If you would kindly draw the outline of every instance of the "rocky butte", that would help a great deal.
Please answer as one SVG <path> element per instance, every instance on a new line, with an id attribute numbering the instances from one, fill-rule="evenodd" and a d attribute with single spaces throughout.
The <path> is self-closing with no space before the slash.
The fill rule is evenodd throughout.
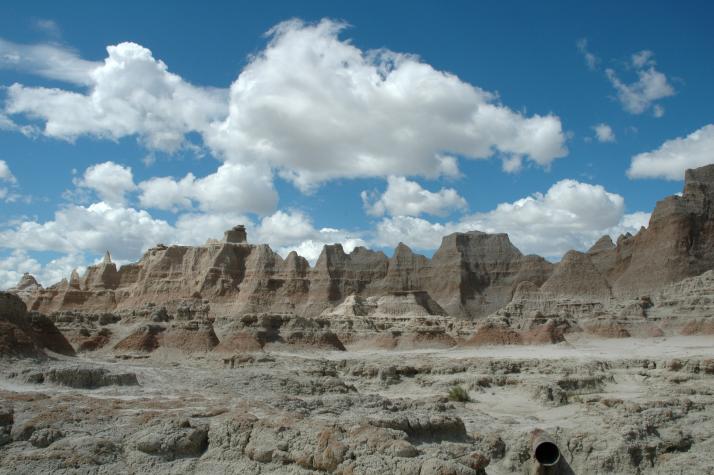
<path id="1" fill-rule="evenodd" d="M 545 427 L 562 450 L 561 473 L 661 473 L 712 473 L 709 454 L 714 446 L 714 222 L 714 165 L 686 171 L 684 193 L 658 201 L 647 227 L 616 239 L 604 235 L 588 251 L 568 251 L 557 264 L 519 251 L 505 235 L 473 231 L 446 235 L 431 259 L 415 253 L 403 243 L 390 256 L 358 246 L 349 254 L 338 244 L 325 246 L 313 267 L 294 251 L 283 258 L 265 244 L 249 244 L 245 227 L 239 225 L 201 246 L 155 245 L 137 262 L 117 267 L 108 251 L 102 262 L 44 289 L 29 273 L 0 298 L 0 473 L 85 472 L 110 473 L 240 473 L 441 474 L 526 473 L 534 466 L 528 442 L 534 430 Z"/>
<path id="2" fill-rule="evenodd" d="M 686 317 L 664 321 L 646 317 L 664 303 L 660 294 L 667 286 L 714 269 L 714 165 L 687 171 L 682 196 L 671 196 L 657 203 L 648 227 L 633 235 L 620 236 L 615 244 L 605 235 L 587 252 L 570 251 L 555 265 L 536 255 L 523 255 L 510 241 L 506 234 L 488 234 L 476 231 L 447 235 L 431 259 L 413 252 L 408 246 L 400 243 L 391 257 L 359 246 L 347 254 L 339 244 L 325 246 L 314 267 L 293 251 L 284 259 L 264 244 L 249 244 L 245 228 L 239 225 L 225 232 L 223 240 L 209 240 L 204 246 L 158 245 L 148 250 L 139 261 L 117 269 L 108 252 L 102 263 L 88 267 L 82 277 L 73 272 L 69 279 L 43 289 L 31 275 L 25 275 L 12 291 L 23 299 L 30 311 L 50 315 L 70 312 L 124 314 L 156 307 L 173 314 L 190 307 L 200 317 L 217 321 L 236 320 L 251 314 L 281 315 L 285 318 L 321 318 L 335 313 L 348 299 L 375 302 L 381 299 L 407 299 L 419 293 L 439 306 L 439 314 L 454 319 L 452 325 L 462 327 L 499 324 L 520 330 L 546 318 L 569 320 L 572 327 L 584 322 L 587 328 L 597 318 L 598 333 L 669 332 L 689 323 Z M 363 306 L 364 318 L 377 307 Z M 405 309 L 404 316 L 414 311 Z"/>

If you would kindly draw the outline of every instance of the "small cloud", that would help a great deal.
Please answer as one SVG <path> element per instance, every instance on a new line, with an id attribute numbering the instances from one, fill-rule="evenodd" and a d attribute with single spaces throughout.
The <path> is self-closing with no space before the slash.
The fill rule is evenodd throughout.
<path id="1" fill-rule="evenodd" d="M 709 124 L 685 136 L 665 141 L 658 149 L 636 155 L 632 158 L 631 165 L 627 172 L 628 177 L 633 179 L 648 178 L 660 178 L 670 180 L 680 180 L 684 178 L 685 169 L 695 168 L 714 163 L 714 124 Z"/>
<path id="2" fill-rule="evenodd" d="M 39 130 L 37 127 L 30 125 L 20 125 L 16 123 L 10 118 L 6 115 L 0 112 L 0 131 L 4 131 L 19 132 L 25 136 L 29 138 L 36 138 L 39 134 Z"/>
<path id="3" fill-rule="evenodd" d="M 616 138 L 615 134 L 613 130 L 609 125 L 604 123 L 599 123 L 591 128 L 595 131 L 595 135 L 598 141 L 602 143 L 608 143 L 615 142 Z"/>
<path id="4" fill-rule="evenodd" d="M 454 188 L 443 188 L 435 192 L 424 189 L 418 182 L 409 180 L 405 177 L 389 176 L 387 182 L 387 188 L 383 194 L 379 195 L 375 192 L 363 191 L 360 195 L 367 213 L 374 216 L 382 216 L 386 214 L 394 216 L 418 216 L 422 214 L 429 214 L 435 216 L 446 216 L 454 211 L 467 209 L 467 202 Z"/>
<path id="5" fill-rule="evenodd" d="M 629 67 L 635 70 L 638 78 L 635 82 L 628 84 L 622 81 L 614 70 L 610 68 L 606 69 L 606 76 L 616 91 L 618 100 L 626 111 L 632 114 L 640 114 L 651 109 L 654 117 L 659 118 L 664 115 L 664 108 L 656 102 L 667 97 L 673 96 L 676 92 L 665 74 L 656 69 L 656 63 L 653 58 L 655 54 L 647 49 L 632 55 Z"/>
<path id="6" fill-rule="evenodd" d="M 590 70 L 596 70 L 598 65 L 601 60 L 588 50 L 588 42 L 587 38 L 582 38 L 577 41 L 576 45 L 578 50 L 583 56 L 587 65 Z"/>
<path id="7" fill-rule="evenodd" d="M 521 171 L 523 163 L 522 157 L 518 155 L 515 155 L 510 157 L 504 158 L 502 162 L 502 170 L 507 173 L 517 173 Z"/>
<path id="8" fill-rule="evenodd" d="M 61 30 L 58 25 L 54 20 L 48 19 L 33 19 L 32 25 L 35 30 L 40 31 L 52 37 L 57 38 L 61 37 Z"/>
<path id="9" fill-rule="evenodd" d="M 0 180 L 8 183 L 15 184 L 17 181 L 6 162 L 4 160 L 0 160 Z"/>
<path id="10" fill-rule="evenodd" d="M 142 160 L 143 164 L 147 167 L 149 167 L 153 165 L 156 161 L 156 156 L 152 153 L 148 153 Z"/>
<path id="11" fill-rule="evenodd" d="M 644 50 L 637 53 L 633 54 L 631 58 L 632 64 L 636 69 L 641 69 L 647 66 L 653 66 L 657 63 L 653 60 L 654 53 L 649 50 Z"/>
<path id="12" fill-rule="evenodd" d="M 120 165 L 110 161 L 94 165 L 86 169 L 82 179 L 76 178 L 73 181 L 76 186 L 82 188 L 87 188 L 95 191 L 103 201 L 110 203 L 123 205 L 126 201 L 125 195 L 136 188 L 133 179 L 133 175 L 130 167 Z"/>

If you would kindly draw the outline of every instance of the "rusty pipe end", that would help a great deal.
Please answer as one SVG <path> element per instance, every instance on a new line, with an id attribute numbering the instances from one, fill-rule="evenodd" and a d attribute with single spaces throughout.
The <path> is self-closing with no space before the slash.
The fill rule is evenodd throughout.
<path id="1" fill-rule="evenodd" d="M 555 466 L 560 461 L 560 451 L 554 439 L 541 429 L 535 429 L 531 435 L 531 456 L 541 465 L 547 467 Z"/>

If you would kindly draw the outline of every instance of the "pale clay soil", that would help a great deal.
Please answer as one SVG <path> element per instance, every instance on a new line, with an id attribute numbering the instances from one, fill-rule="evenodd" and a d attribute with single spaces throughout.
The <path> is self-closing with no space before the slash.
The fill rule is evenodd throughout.
<path id="1" fill-rule="evenodd" d="M 119 359 L 108 353 L 72 358 L 55 355 L 53 360 L 41 362 L 26 360 L 0 362 L 0 442 L 0 473 L 215 473 L 276 474 L 339 473 L 488 474 L 529 473 L 536 470 L 529 453 L 529 434 L 536 428 L 546 429 L 558 443 L 564 458 L 561 473 L 655 473 L 714 473 L 711 454 L 714 449 L 714 336 L 609 339 L 571 338 L 562 344 L 542 346 L 502 346 L 406 351 L 366 350 L 340 352 L 334 351 L 268 352 L 229 361 L 210 353 L 185 356 L 160 349 L 149 358 Z M 37 382 L 31 375 L 57 368 L 79 368 L 107 368 L 111 374 L 135 373 L 139 385 L 109 385 L 93 389 L 67 387 L 61 382 Z M 445 396 L 455 384 L 467 389 L 471 402 L 450 402 Z"/>

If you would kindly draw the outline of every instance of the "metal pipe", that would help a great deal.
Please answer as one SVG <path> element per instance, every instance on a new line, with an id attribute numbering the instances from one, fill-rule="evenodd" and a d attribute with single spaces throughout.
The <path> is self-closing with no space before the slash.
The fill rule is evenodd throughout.
<path id="1" fill-rule="evenodd" d="M 531 435 L 531 455 L 541 466 L 548 467 L 556 466 L 560 459 L 560 451 L 553 438 L 541 429 L 535 429 Z"/>

